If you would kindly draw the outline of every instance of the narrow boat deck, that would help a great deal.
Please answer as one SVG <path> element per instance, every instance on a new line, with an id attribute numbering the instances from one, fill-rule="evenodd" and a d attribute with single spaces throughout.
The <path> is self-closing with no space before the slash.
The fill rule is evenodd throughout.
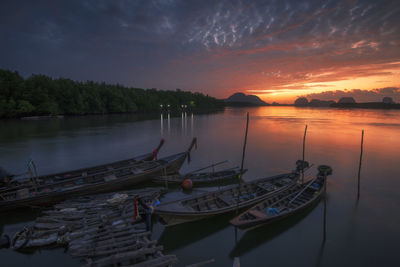
<path id="1" fill-rule="evenodd" d="M 277 195 L 273 197 L 269 197 L 236 217 L 230 221 L 231 224 L 242 229 L 250 229 L 264 225 L 266 225 L 294 214 L 310 206 L 319 200 L 326 184 L 326 178 L 319 173 L 315 179 L 311 179 L 307 182 L 302 184 L 297 184 L 282 191 Z"/>

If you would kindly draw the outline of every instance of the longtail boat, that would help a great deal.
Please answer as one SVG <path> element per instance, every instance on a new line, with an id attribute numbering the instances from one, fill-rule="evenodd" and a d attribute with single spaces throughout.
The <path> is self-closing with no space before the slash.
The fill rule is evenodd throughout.
<path id="1" fill-rule="evenodd" d="M 32 177 L 28 177 L 29 172 L 24 174 L 26 175 L 16 179 L 18 177 L 9 173 L 0 167 L 0 193 L 5 191 L 10 187 L 15 189 L 17 187 L 23 188 L 25 186 L 30 185 L 34 182 L 38 185 L 50 182 L 51 183 L 66 180 L 80 178 L 105 172 L 109 170 L 114 170 L 136 165 L 141 163 L 145 161 L 151 161 L 157 158 L 159 152 L 164 143 L 164 139 L 161 139 L 159 145 L 155 148 L 153 152 L 148 153 L 128 159 L 90 167 L 58 173 L 51 174 L 35 177 L 33 177 L 34 173 L 29 173 Z M 32 162 L 31 160 L 28 164 L 28 167 L 31 167 Z M 37 168 L 34 164 L 32 167 Z"/>
<path id="2" fill-rule="evenodd" d="M 162 184 L 167 182 L 168 184 L 181 185 L 185 179 L 191 180 L 194 186 L 204 186 L 213 185 L 217 186 L 226 183 L 235 181 L 240 178 L 241 173 L 239 168 L 235 168 L 233 169 L 226 169 L 214 172 L 204 172 L 184 174 L 179 174 L 163 176 L 158 176 L 152 179 L 153 182 Z M 242 173 L 243 175 L 247 170 L 246 168 Z"/>
<path id="3" fill-rule="evenodd" d="M 332 173 L 331 167 L 322 165 L 318 168 L 319 172 L 316 178 L 304 183 L 295 185 L 286 189 L 278 194 L 269 197 L 265 199 L 260 203 L 249 209 L 231 220 L 230 223 L 239 228 L 249 230 L 258 227 L 270 224 L 279 220 L 283 219 L 300 212 L 317 203 L 323 194 L 326 184 L 326 177 Z"/>
<path id="4" fill-rule="evenodd" d="M 276 194 L 294 185 L 298 179 L 300 173 L 298 168 L 294 171 L 288 173 L 260 179 L 238 185 L 229 186 L 223 189 L 204 193 L 198 195 L 161 204 L 155 207 L 154 213 L 161 217 L 162 221 L 169 226 L 207 218 L 217 215 L 224 214 L 239 209 L 245 208 L 255 204 L 263 200 L 272 194 Z"/>
<path id="5" fill-rule="evenodd" d="M 124 168 L 112 169 L 102 172 L 85 176 L 78 176 L 77 178 L 41 184 L 32 183 L 30 186 L 8 190 L 5 192 L 0 191 L 0 211 L 8 210 L 18 208 L 28 207 L 47 206 L 65 199 L 78 196 L 91 194 L 102 193 L 118 190 L 130 186 L 146 181 L 157 175 L 172 173 L 178 172 L 186 158 L 190 159 L 190 152 L 197 140 L 195 137 L 187 151 L 179 153 L 153 161 L 146 161 L 130 166 Z"/>

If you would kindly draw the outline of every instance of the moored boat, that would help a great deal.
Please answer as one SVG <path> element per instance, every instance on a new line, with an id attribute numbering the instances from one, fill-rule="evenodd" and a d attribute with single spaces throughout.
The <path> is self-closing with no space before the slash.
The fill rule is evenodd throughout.
<path id="1" fill-rule="evenodd" d="M 130 166 L 123 168 L 113 169 L 103 172 L 67 180 L 37 185 L 34 183 L 30 186 L 19 188 L 5 192 L 0 192 L 0 211 L 8 210 L 18 208 L 28 207 L 47 206 L 65 199 L 77 196 L 84 195 L 109 192 L 117 190 L 146 181 L 157 175 L 172 173 L 178 172 L 186 158 L 190 156 L 190 152 L 196 142 L 196 138 L 194 138 L 188 150 L 184 152 L 179 153 L 153 161 L 146 161 Z"/>
<path id="2" fill-rule="evenodd" d="M 45 175 L 34 177 L 34 173 L 26 173 L 25 176 L 17 178 L 15 175 L 10 174 L 4 170 L 0 169 L 0 193 L 5 192 L 10 189 L 13 190 L 17 188 L 23 188 L 27 186 L 31 186 L 34 182 L 37 185 L 75 179 L 98 174 L 106 172 L 110 170 L 116 170 L 136 165 L 142 163 L 146 161 L 152 161 L 153 159 L 157 159 L 158 153 L 163 145 L 164 143 L 164 139 L 161 139 L 159 145 L 155 148 L 153 152 L 148 153 L 128 159 L 90 167 L 73 170 L 64 172 Z M 30 170 L 31 167 L 36 168 L 31 161 L 28 165 L 30 171 L 34 172 L 36 170 Z"/>
<path id="3" fill-rule="evenodd" d="M 227 213 L 239 209 L 246 208 L 259 202 L 272 195 L 277 194 L 286 189 L 295 185 L 300 173 L 298 168 L 292 172 L 256 180 L 238 185 L 229 186 L 223 189 L 204 193 L 198 195 L 161 204 L 155 207 L 154 213 L 162 218 L 163 222 L 170 226 L 182 223 L 208 218 L 213 216 Z"/>
<path id="4" fill-rule="evenodd" d="M 276 195 L 267 198 L 253 207 L 242 213 L 230 221 L 231 224 L 241 229 L 251 229 L 265 225 L 267 225 L 300 212 L 317 203 L 323 194 L 326 184 L 326 177 L 332 173 L 330 166 L 321 166 L 318 168 L 319 172 L 316 178 L 302 184 L 297 184 L 294 186 L 290 187 Z"/>

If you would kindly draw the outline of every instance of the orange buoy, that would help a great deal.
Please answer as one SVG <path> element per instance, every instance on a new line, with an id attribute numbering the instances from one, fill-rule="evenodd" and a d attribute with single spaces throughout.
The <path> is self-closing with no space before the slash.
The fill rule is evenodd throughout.
<path id="1" fill-rule="evenodd" d="M 193 188 L 193 183 L 191 179 L 185 179 L 184 181 L 183 179 L 182 186 L 183 188 L 187 190 L 189 190 Z"/>

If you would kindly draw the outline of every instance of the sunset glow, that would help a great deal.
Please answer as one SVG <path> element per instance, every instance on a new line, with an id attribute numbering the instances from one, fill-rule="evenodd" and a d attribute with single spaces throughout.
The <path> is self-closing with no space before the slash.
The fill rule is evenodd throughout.
<path id="1" fill-rule="evenodd" d="M 2 40 L 0 68 L 16 70 L 25 76 L 35 73 L 41 73 L 55 77 L 68 77 L 75 80 L 96 80 L 142 88 L 177 89 L 202 92 L 218 98 L 226 98 L 236 92 L 257 95 L 268 102 L 292 103 L 297 96 L 318 97 L 320 93 L 348 90 L 378 90 L 374 97 L 363 100 L 380 101 L 384 95 L 382 88 L 396 88 L 391 95 L 396 102 L 400 100 L 400 6 L 397 1 L 266 1 L 196 1 L 192 2 L 173 0 L 169 1 L 135 1 L 129 2 L 115 1 L 99 5 L 90 2 L 52 2 L 40 4 L 26 1 L 24 5 L 10 3 L 1 5 L 0 36 Z M 9 14 L 20 14 L 18 20 Z"/>

